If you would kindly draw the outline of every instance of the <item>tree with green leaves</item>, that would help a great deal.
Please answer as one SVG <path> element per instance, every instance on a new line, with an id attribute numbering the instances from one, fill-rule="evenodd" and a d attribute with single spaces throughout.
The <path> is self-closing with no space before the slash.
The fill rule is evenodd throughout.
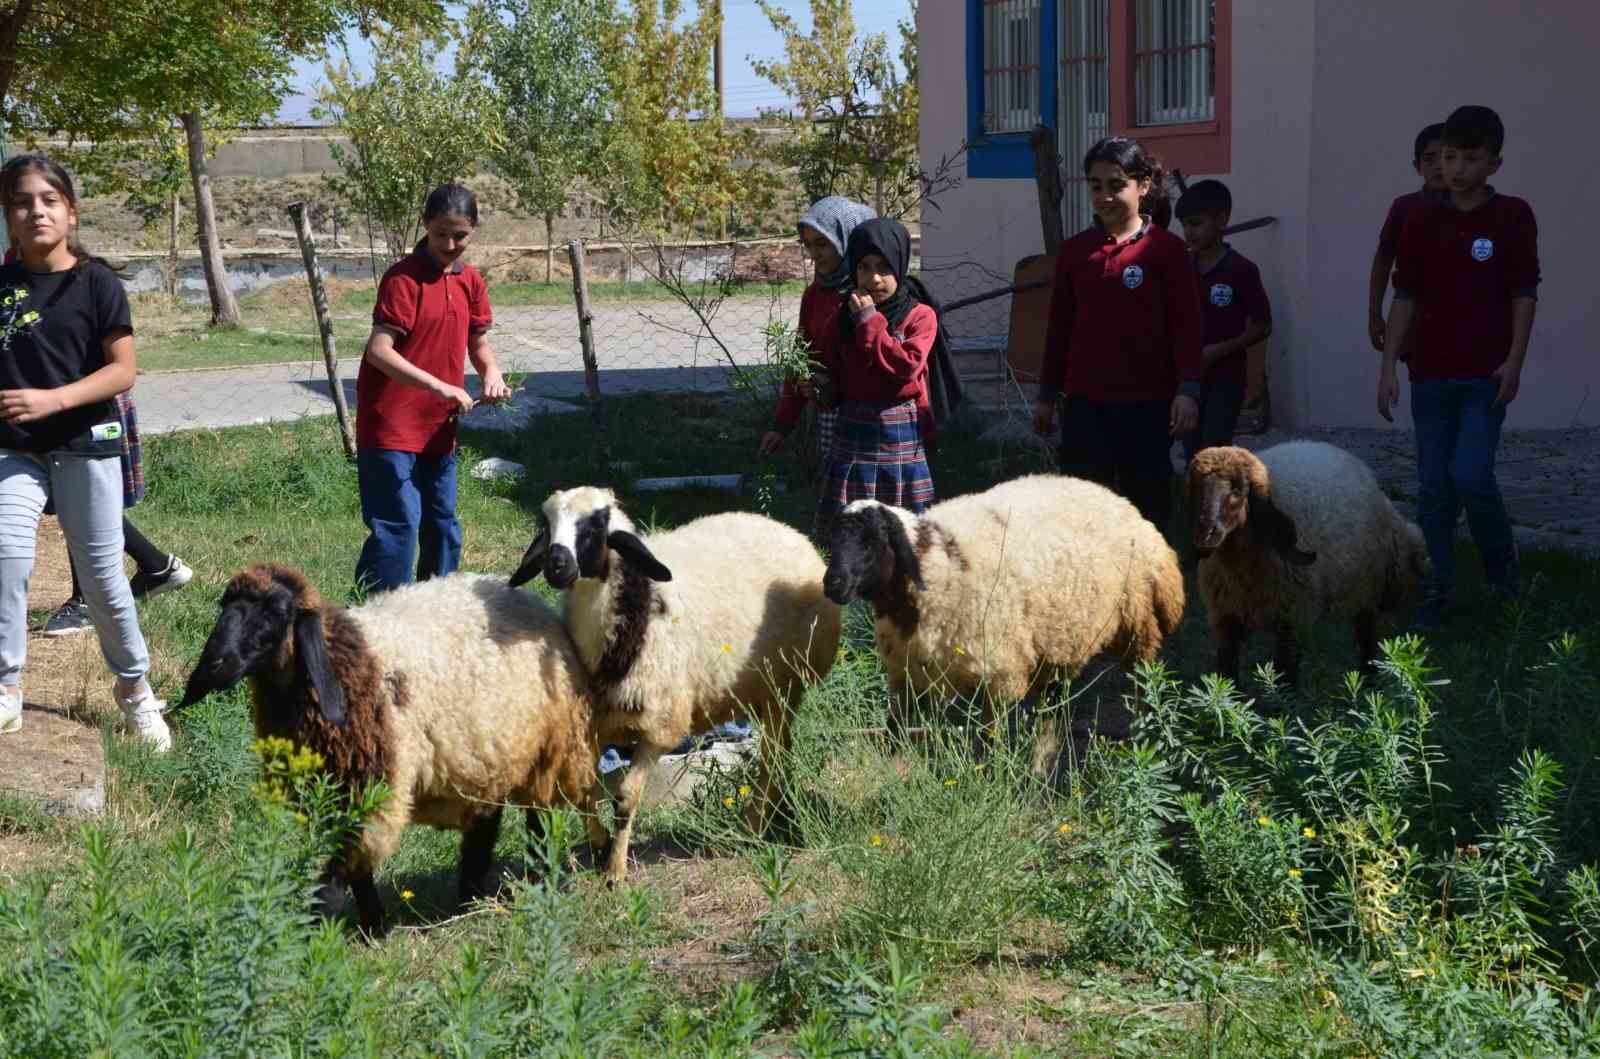
<path id="1" fill-rule="evenodd" d="M 481 45 L 475 51 L 493 91 L 503 124 L 504 138 L 489 156 L 494 169 L 514 185 L 520 209 L 544 219 L 546 235 L 545 283 L 553 282 L 554 221 L 585 177 L 597 172 L 607 138 L 607 87 L 603 61 L 606 33 L 616 16 L 614 0 L 487 0 L 476 14 Z"/>
<path id="2" fill-rule="evenodd" d="M 604 56 L 609 95 L 610 138 L 598 179 L 614 214 L 634 228 L 716 231 L 732 206 L 745 204 L 758 210 L 773 188 L 769 173 L 745 163 L 756 154 L 753 132 L 733 128 L 720 114 L 712 78 L 712 56 L 722 17 L 720 0 L 702 0 L 695 16 L 685 21 L 682 0 L 631 0 L 629 7 L 609 26 Z"/>
<path id="3" fill-rule="evenodd" d="M 273 114 L 288 92 L 295 59 L 324 52 L 327 43 L 353 27 L 367 31 L 380 20 L 434 25 L 443 18 L 440 0 L 261 0 L 235 5 L 221 18 L 215 0 L 119 0 L 118 4 L 68 3 L 63 0 L 0 0 L 0 84 L 8 129 L 26 128 L 28 139 L 58 134 L 95 144 L 95 153 L 135 161 L 147 142 L 172 143 L 179 128 L 195 201 L 197 229 L 215 323 L 237 323 L 238 315 L 222 263 L 211 197 L 206 130 L 254 124 Z"/>
<path id="4" fill-rule="evenodd" d="M 768 114 L 785 126 L 786 135 L 773 140 L 772 153 L 777 164 L 794 172 L 807 202 L 838 193 L 872 205 L 882 215 L 907 218 L 915 215 L 926 190 L 918 143 L 916 0 L 911 0 L 909 16 L 899 22 L 898 66 L 887 34 L 857 36 L 852 0 L 810 0 L 812 31 L 803 34 L 794 18 L 771 0 L 756 2 L 784 43 L 782 59 L 751 60 L 754 70 L 795 102 L 792 109 Z"/>
<path id="5" fill-rule="evenodd" d="M 437 184 L 468 177 L 480 161 L 502 150 L 504 134 L 492 91 L 477 73 L 479 60 L 458 50 L 454 71 L 441 72 L 437 59 L 452 41 L 462 50 L 472 43 L 457 27 L 447 25 L 436 32 L 379 28 L 374 34 L 374 69 L 364 80 L 345 62 L 329 66 L 315 113 L 340 125 L 350 144 L 332 149 L 344 172 L 328 181 L 337 194 L 381 233 L 390 262 L 407 254 L 419 237 L 422 202 Z"/>

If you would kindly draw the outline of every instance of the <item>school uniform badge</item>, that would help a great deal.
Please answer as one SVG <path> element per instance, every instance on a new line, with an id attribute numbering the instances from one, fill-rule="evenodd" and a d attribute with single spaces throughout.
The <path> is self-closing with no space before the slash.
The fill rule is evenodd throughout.
<path id="1" fill-rule="evenodd" d="M 1209 300 L 1212 305 L 1219 308 L 1224 308 L 1231 304 L 1234 298 L 1234 291 L 1231 285 L 1224 283 L 1218 283 L 1211 286 L 1209 293 Z"/>
<path id="2" fill-rule="evenodd" d="M 1493 241 L 1487 238 L 1479 238 L 1474 240 L 1471 246 L 1471 255 L 1474 260 L 1480 262 L 1487 261 L 1494 254 L 1494 246 Z"/>
<path id="3" fill-rule="evenodd" d="M 1122 280 L 1126 288 L 1132 290 L 1140 286 L 1144 280 L 1144 271 L 1140 265 L 1129 265 L 1122 271 Z"/>

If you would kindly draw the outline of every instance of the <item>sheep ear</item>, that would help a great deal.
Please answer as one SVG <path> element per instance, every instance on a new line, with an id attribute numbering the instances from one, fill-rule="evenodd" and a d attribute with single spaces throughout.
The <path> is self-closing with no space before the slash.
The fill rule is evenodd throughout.
<path id="1" fill-rule="evenodd" d="M 519 566 L 510 579 L 510 587 L 518 587 L 536 578 L 542 571 L 550 548 L 551 534 L 549 526 L 544 525 L 525 551 Z"/>
<path id="2" fill-rule="evenodd" d="M 887 509 L 877 508 L 878 516 L 884 521 L 887 534 L 896 563 L 897 573 L 910 578 L 920 591 L 926 589 L 918 558 L 907 534 L 902 520 Z"/>
<path id="3" fill-rule="evenodd" d="M 1316 553 L 1302 550 L 1297 547 L 1297 529 L 1292 519 L 1274 504 L 1269 494 L 1253 492 L 1251 497 L 1249 519 L 1254 524 L 1267 542 L 1291 565 L 1304 566 L 1312 564 L 1317 558 Z"/>
<path id="4" fill-rule="evenodd" d="M 654 556 L 642 540 L 634 534 L 623 530 L 614 530 L 607 535 L 607 546 L 623 557 L 624 561 L 644 573 L 650 580 L 658 582 L 671 582 L 672 572 Z"/>
<path id="5" fill-rule="evenodd" d="M 347 721 L 347 711 L 343 689 L 334 674 L 324 638 L 321 611 L 316 609 L 307 609 L 297 614 L 294 620 L 295 652 L 302 682 L 312 694 L 325 721 L 341 728 Z"/>

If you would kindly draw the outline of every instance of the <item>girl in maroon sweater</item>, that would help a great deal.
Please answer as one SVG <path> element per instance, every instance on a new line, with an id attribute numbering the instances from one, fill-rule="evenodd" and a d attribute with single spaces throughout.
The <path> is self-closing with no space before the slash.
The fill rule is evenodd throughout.
<path id="1" fill-rule="evenodd" d="M 1058 256 L 1034 428 L 1046 436 L 1054 429 L 1058 399 L 1067 397 L 1058 458 L 1061 473 L 1105 484 L 1133 502 L 1164 533 L 1170 517 L 1171 442 L 1196 428 L 1202 363 L 1201 314 L 1192 266 L 1181 239 L 1151 222 L 1149 215 L 1162 186 L 1162 169 L 1135 139 L 1115 137 L 1101 140 L 1085 155 L 1084 168 L 1095 213 L 1095 225 L 1063 243 Z"/>
<path id="2" fill-rule="evenodd" d="M 833 517 L 853 500 L 871 499 L 919 513 L 933 502 L 934 492 L 921 432 L 919 406 L 924 404 L 929 358 L 938 336 L 937 312 L 918 295 L 918 285 L 908 279 L 911 237 L 902 224 L 880 217 L 860 224 L 851 234 L 847 254 L 856 285 L 839 318 L 840 338 L 835 379 L 840 404 L 835 436 L 819 510 L 818 536 L 826 541 Z"/>
<path id="3" fill-rule="evenodd" d="M 798 330 L 821 368 L 818 375 L 832 375 L 840 336 L 837 317 L 855 280 L 845 256 L 851 232 L 858 224 L 877 216 L 871 208 L 842 196 L 828 196 L 816 202 L 797 224 L 800 243 L 814 264 L 814 279 L 801 296 Z M 773 427 L 761 436 L 759 447 L 762 454 L 776 451 L 798 422 L 807 400 L 816 400 L 818 454 L 824 466 L 828 460 L 836 411 L 827 395 L 816 393 L 817 378 L 796 382 L 784 381 Z"/>

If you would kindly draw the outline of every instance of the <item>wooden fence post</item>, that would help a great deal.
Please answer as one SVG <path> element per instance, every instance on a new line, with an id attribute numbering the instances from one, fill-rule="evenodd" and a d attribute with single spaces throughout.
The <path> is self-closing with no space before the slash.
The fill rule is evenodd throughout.
<path id="1" fill-rule="evenodd" d="M 288 205 L 288 211 L 293 221 L 302 253 L 321 342 L 325 365 L 343 446 L 347 458 L 354 458 L 355 445 L 337 361 L 332 320 L 312 235 L 303 202 L 295 202 Z"/>
<path id="2" fill-rule="evenodd" d="M 583 360 L 586 393 L 590 405 L 593 428 L 596 463 L 600 470 L 609 475 L 609 450 L 606 438 L 606 425 L 602 408 L 592 324 L 593 316 L 589 303 L 585 266 L 584 243 L 580 240 L 571 240 L 567 248 L 571 267 L 573 287 L 579 322 L 579 334 Z"/>
<path id="3" fill-rule="evenodd" d="M 1056 255 L 1063 238 L 1062 202 L 1064 194 L 1060 172 L 1060 162 L 1057 150 L 1054 131 L 1048 126 L 1041 124 L 1035 127 L 1030 137 L 1035 159 L 1035 175 L 1045 254 Z"/>

